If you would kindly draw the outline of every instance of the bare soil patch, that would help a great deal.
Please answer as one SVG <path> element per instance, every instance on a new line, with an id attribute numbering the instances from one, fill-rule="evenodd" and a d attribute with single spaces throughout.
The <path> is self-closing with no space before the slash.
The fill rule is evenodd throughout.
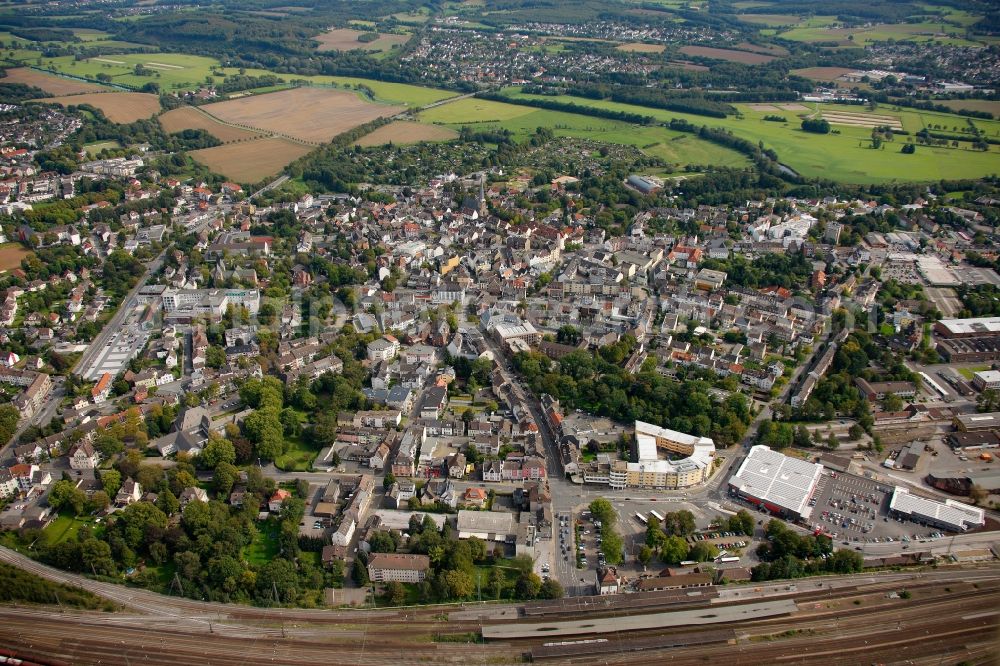
<path id="1" fill-rule="evenodd" d="M 14 68 L 7 70 L 7 76 L 0 80 L 5 83 L 17 83 L 36 87 L 50 94 L 60 96 L 98 92 L 108 90 L 101 86 L 48 74 L 27 68 Z"/>
<path id="2" fill-rule="evenodd" d="M 296 88 L 270 93 L 210 104 L 202 108 L 210 114 L 226 122 L 245 126 L 249 129 L 259 129 L 283 134 L 287 136 L 310 142 L 325 142 L 343 132 L 380 117 L 391 116 L 403 111 L 405 107 L 373 104 L 362 99 L 354 92 L 317 88 Z"/>
<path id="3" fill-rule="evenodd" d="M 435 125 L 426 125 L 421 123 L 405 121 L 398 121 L 383 126 L 358 140 L 355 145 L 366 147 L 381 145 L 392 143 L 398 145 L 416 143 L 422 141 L 443 141 L 455 138 L 457 133 L 447 128 Z"/>
<path id="4" fill-rule="evenodd" d="M 771 104 L 748 104 L 749 108 L 755 111 L 777 111 L 780 109 L 776 106 Z"/>
<path id="5" fill-rule="evenodd" d="M 169 133 L 179 132 L 186 129 L 200 129 L 204 130 L 219 140 L 227 143 L 233 141 L 255 138 L 261 136 L 258 132 L 230 126 L 218 121 L 191 107 L 181 107 L 162 114 L 158 119 L 164 130 Z"/>
<path id="6" fill-rule="evenodd" d="M 789 73 L 817 81 L 832 82 L 836 81 L 846 74 L 854 70 L 849 68 L 839 67 L 811 67 L 793 70 Z"/>
<path id="7" fill-rule="evenodd" d="M 729 61 L 738 62 L 746 64 L 761 64 L 769 62 L 775 59 L 775 56 L 758 53 L 711 47 L 687 45 L 680 48 L 680 52 L 690 56 L 698 56 Z"/>
<path id="8" fill-rule="evenodd" d="M 616 49 L 623 51 L 639 53 L 661 53 L 666 49 L 665 45 L 661 44 L 633 43 L 625 43 L 619 45 Z"/>
<path id="9" fill-rule="evenodd" d="M 807 111 L 810 109 L 802 104 L 794 103 L 785 103 L 775 105 L 780 109 L 786 111 Z"/>
<path id="10" fill-rule="evenodd" d="M 32 254 L 18 243 L 7 243 L 0 246 L 0 272 L 5 272 L 12 269 L 20 267 L 22 259 Z"/>
<path id="11" fill-rule="evenodd" d="M 686 61 L 678 61 L 674 60 L 667 63 L 671 66 L 677 67 L 689 71 L 710 71 L 710 67 L 693 63 Z"/>
<path id="12" fill-rule="evenodd" d="M 268 137 L 245 142 L 235 143 L 189 152 L 192 158 L 207 166 L 212 170 L 240 183 L 255 183 L 263 179 L 277 174 L 288 164 L 309 152 L 310 148 L 301 144 L 278 137 Z"/>
<path id="13" fill-rule="evenodd" d="M 742 42 L 736 45 L 738 49 L 751 52 L 777 56 L 784 56 L 789 54 L 788 50 L 782 47 L 774 45 L 759 45 L 748 42 Z"/>
<path id="14" fill-rule="evenodd" d="M 100 109 L 110 121 L 117 123 L 130 123 L 140 119 L 149 118 L 161 109 L 158 95 L 143 93 L 127 93 L 109 92 L 107 93 L 92 93 L 40 99 L 35 101 L 50 103 L 55 103 L 65 106 L 87 104 Z"/>

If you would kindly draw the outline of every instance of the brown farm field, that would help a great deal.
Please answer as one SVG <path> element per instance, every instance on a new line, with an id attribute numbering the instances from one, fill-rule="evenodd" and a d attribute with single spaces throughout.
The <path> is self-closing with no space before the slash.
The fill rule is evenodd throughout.
<path id="1" fill-rule="evenodd" d="M 355 145 L 366 147 L 382 145 L 389 143 L 399 145 L 416 143 L 422 141 L 446 141 L 456 137 L 457 133 L 445 127 L 405 121 L 398 121 L 383 126 L 358 140 Z"/>
<path id="2" fill-rule="evenodd" d="M 32 254 L 18 243 L 5 243 L 0 246 L 0 273 L 16 268 L 20 267 L 22 259 Z"/>
<path id="3" fill-rule="evenodd" d="M 742 42 L 736 45 L 738 49 L 751 52 L 777 56 L 784 56 L 789 55 L 789 51 L 783 47 L 771 45 L 770 46 L 758 45 L 747 42 Z"/>
<path id="4" fill-rule="evenodd" d="M 665 45 L 661 44 L 633 43 L 624 43 L 617 46 L 617 49 L 622 51 L 640 53 L 661 53 L 666 49 Z"/>
<path id="5" fill-rule="evenodd" d="M 110 121 L 117 123 L 130 123 L 140 119 L 151 118 L 160 108 L 159 96 L 145 93 L 128 93 L 110 92 L 108 93 L 92 93 L 40 99 L 35 101 L 47 103 L 55 103 L 65 106 L 88 104 L 101 110 Z"/>
<path id="6" fill-rule="evenodd" d="M 710 47 L 688 45 L 680 48 L 680 52 L 690 56 L 697 56 L 743 63 L 746 64 L 763 64 L 772 61 L 776 57 L 769 55 L 735 50 Z"/>
<path id="7" fill-rule="evenodd" d="M 164 130 L 168 133 L 175 133 L 187 129 L 200 129 L 204 130 L 219 140 L 225 143 L 258 137 L 260 133 L 250 130 L 229 126 L 207 115 L 192 107 L 181 107 L 162 114 L 158 119 Z"/>
<path id="8" fill-rule="evenodd" d="M 833 82 L 837 80 L 842 76 L 854 70 L 850 68 L 838 67 L 811 67 L 793 70 L 789 73 L 813 80 L 827 82 Z"/>
<path id="9" fill-rule="evenodd" d="M 300 140 L 317 143 L 328 141 L 339 134 L 380 117 L 391 116 L 403 111 L 405 107 L 374 104 L 364 100 L 353 92 L 320 88 L 296 88 L 265 94 L 245 97 L 212 104 L 202 107 L 208 113 L 226 122 L 266 131 L 279 133 Z"/>
<path id="10" fill-rule="evenodd" d="M 288 164 L 309 152 L 310 147 L 279 137 L 267 137 L 254 140 L 229 144 L 189 152 L 192 158 L 208 167 L 213 171 L 241 183 L 255 183 L 263 179 L 277 174 Z"/>
<path id="11" fill-rule="evenodd" d="M 7 70 L 7 76 L 0 80 L 5 83 L 17 83 L 37 87 L 52 95 L 72 95 L 105 91 L 109 89 L 98 85 L 52 75 L 27 68 L 14 68 Z"/>
<path id="12" fill-rule="evenodd" d="M 395 45 L 406 43 L 409 39 L 409 35 L 380 33 L 378 39 L 370 42 L 362 42 L 357 39 L 364 32 L 351 29 L 342 28 L 340 29 L 332 29 L 314 38 L 321 43 L 316 51 L 347 51 L 357 49 L 369 51 L 384 51 L 389 50 Z"/>

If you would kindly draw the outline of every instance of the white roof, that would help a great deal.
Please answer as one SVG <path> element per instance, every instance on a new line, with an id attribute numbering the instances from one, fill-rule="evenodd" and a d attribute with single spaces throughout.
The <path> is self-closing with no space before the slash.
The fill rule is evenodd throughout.
<path id="1" fill-rule="evenodd" d="M 763 445 L 755 445 L 750 449 L 749 453 L 734 476 L 730 479 L 729 484 L 741 492 L 804 517 L 809 515 L 808 501 L 815 488 L 823 469 L 822 465 L 811 463 L 795 458 L 785 456 Z"/>
<path id="2" fill-rule="evenodd" d="M 644 422 L 635 421 L 635 434 L 638 462 L 627 464 L 628 471 L 643 471 L 661 473 L 681 472 L 705 467 L 711 464 L 715 449 L 713 439 L 706 437 L 700 437 L 664 428 Z M 674 461 L 658 459 L 656 440 L 657 436 L 692 448 L 692 453 L 686 458 Z"/>
<path id="3" fill-rule="evenodd" d="M 986 371 L 980 371 L 975 373 L 975 376 L 980 378 L 987 383 L 1000 382 L 1000 371 L 992 370 L 988 370 Z"/>
<path id="4" fill-rule="evenodd" d="M 970 526 L 976 527 L 985 524 L 985 514 L 983 510 L 951 499 L 946 499 L 943 503 L 926 498 L 910 494 L 908 489 L 896 486 L 890 504 L 890 509 L 902 513 L 931 519 L 941 524 L 949 526 L 956 531 L 965 530 Z"/>
<path id="5" fill-rule="evenodd" d="M 940 320 L 941 325 L 945 326 L 953 334 L 966 334 L 979 333 L 983 334 L 996 333 L 1000 332 L 1000 317 L 981 317 L 979 318 L 953 319 L 944 319 Z"/>

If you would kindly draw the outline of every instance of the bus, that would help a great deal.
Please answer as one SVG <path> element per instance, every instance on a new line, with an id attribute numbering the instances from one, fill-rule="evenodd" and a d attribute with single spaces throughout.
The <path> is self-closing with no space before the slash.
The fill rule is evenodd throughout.
<path id="1" fill-rule="evenodd" d="M 645 525 L 649 524 L 648 523 L 647 518 L 642 514 L 637 512 L 635 515 L 636 520 L 642 524 Z"/>
<path id="2" fill-rule="evenodd" d="M 652 510 L 649 512 L 651 516 L 656 518 L 661 524 L 663 523 L 665 519 L 663 515 L 662 515 L 658 512 L 654 510 Z"/>
<path id="3" fill-rule="evenodd" d="M 727 557 L 722 557 L 717 560 L 721 563 L 736 563 L 740 561 L 740 558 L 735 556 L 725 556 Z"/>

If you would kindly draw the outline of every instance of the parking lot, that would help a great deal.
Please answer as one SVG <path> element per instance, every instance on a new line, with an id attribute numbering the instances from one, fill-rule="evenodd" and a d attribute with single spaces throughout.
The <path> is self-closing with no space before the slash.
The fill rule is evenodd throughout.
<path id="1" fill-rule="evenodd" d="M 893 490 L 891 486 L 853 475 L 838 473 L 822 475 L 811 502 L 813 509 L 810 519 L 813 528 L 821 530 L 830 535 L 837 545 L 849 545 L 853 543 L 905 543 L 938 534 L 937 530 L 906 520 L 899 520 L 889 515 L 889 505 Z"/>

